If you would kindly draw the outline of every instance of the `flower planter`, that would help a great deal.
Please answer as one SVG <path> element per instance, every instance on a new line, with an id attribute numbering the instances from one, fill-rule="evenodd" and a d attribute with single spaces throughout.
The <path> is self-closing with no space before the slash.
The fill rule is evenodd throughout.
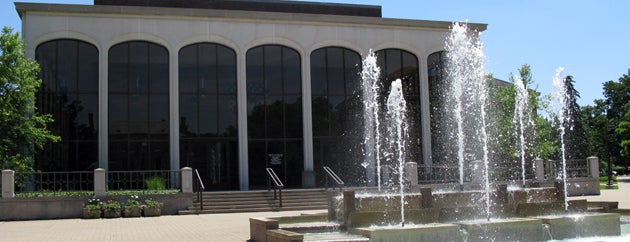
<path id="1" fill-rule="evenodd" d="M 86 219 L 92 219 L 101 218 L 101 209 L 97 210 L 83 209 L 83 218 Z"/>
<path id="2" fill-rule="evenodd" d="M 161 214 L 161 209 L 157 207 L 144 207 L 143 210 L 143 216 L 148 217 L 160 216 Z"/>
<path id="3" fill-rule="evenodd" d="M 106 218 L 118 218 L 122 215 L 121 214 L 120 210 L 114 211 L 109 211 L 107 210 L 103 212 L 103 217 Z"/>
<path id="4" fill-rule="evenodd" d="M 125 207 L 124 213 L 124 217 L 140 217 L 142 213 L 142 211 L 140 207 Z"/>

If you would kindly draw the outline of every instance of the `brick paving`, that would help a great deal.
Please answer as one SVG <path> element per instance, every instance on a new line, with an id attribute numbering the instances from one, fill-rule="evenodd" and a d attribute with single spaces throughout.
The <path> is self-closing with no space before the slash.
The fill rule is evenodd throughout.
<path id="1" fill-rule="evenodd" d="M 327 212 L 324 210 L 300 211 L 219 214 L 176 216 L 166 216 L 146 218 L 128 218 L 88 220 L 76 219 L 21 221 L 0 221 L 0 241 L 132 241 L 136 242 L 149 241 L 246 241 L 249 237 L 249 217 L 268 217 L 298 215 L 302 213 L 316 213 Z M 573 197 L 569 199 L 586 199 L 590 201 L 619 201 L 619 208 L 630 209 L 630 177 L 618 177 L 620 190 L 602 190 L 600 196 Z"/>

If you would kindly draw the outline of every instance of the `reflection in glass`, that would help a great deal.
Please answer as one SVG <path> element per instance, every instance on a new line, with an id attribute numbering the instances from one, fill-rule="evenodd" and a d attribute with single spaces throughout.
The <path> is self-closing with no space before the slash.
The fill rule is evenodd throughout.
<path id="1" fill-rule="evenodd" d="M 238 177 L 238 150 L 236 96 L 236 56 L 233 50 L 225 46 L 212 43 L 198 43 L 183 47 L 179 52 L 180 110 L 180 162 L 182 166 L 188 166 L 198 170 L 206 188 L 212 190 L 233 190 L 239 188 Z"/>
<path id="2" fill-rule="evenodd" d="M 296 187 L 301 185 L 301 172 L 303 168 L 303 152 L 302 139 L 303 135 L 302 122 L 301 63 L 299 52 L 287 47 L 278 45 L 265 45 L 249 49 L 246 56 L 248 114 L 249 174 L 250 188 L 261 188 L 266 186 L 265 168 L 272 167 L 287 187 Z"/>
<path id="3" fill-rule="evenodd" d="M 166 48 L 152 43 L 141 41 L 133 41 L 119 44 L 110 48 L 109 53 L 108 73 L 109 107 L 109 170 L 170 170 L 169 160 L 168 137 L 169 132 L 168 99 L 168 53 Z"/>
<path id="4" fill-rule="evenodd" d="M 346 174 L 345 183 L 363 185 L 360 181 L 363 174 L 359 171 L 361 155 L 360 139 L 361 115 L 362 106 L 359 93 L 361 57 L 358 53 L 348 49 L 339 47 L 326 47 L 311 52 L 311 83 L 313 92 L 312 103 L 314 163 L 315 171 L 321 171 L 323 166 L 328 166 L 338 173 Z M 321 177 L 317 182 L 320 187 L 324 185 Z"/>
<path id="5" fill-rule="evenodd" d="M 77 40 L 64 39 L 46 42 L 39 45 L 36 49 L 36 59 L 40 66 L 39 76 L 43 81 L 37 96 L 37 107 L 40 112 L 52 115 L 54 122 L 47 127 L 55 134 L 61 136 L 61 141 L 54 144 L 48 144 L 36 157 L 35 168 L 44 171 L 89 171 L 98 167 L 97 137 L 98 133 L 98 51 L 96 47 L 88 43 Z"/>

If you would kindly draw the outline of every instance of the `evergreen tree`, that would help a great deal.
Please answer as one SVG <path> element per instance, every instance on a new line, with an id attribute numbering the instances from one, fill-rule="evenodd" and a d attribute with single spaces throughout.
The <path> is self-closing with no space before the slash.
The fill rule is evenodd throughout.
<path id="1" fill-rule="evenodd" d="M 582 125 L 580 113 L 581 109 L 577 101 L 581 94 L 575 89 L 573 77 L 569 74 L 563 81 L 564 86 L 566 91 L 565 102 L 567 105 L 567 110 L 564 110 L 564 115 L 568 118 L 568 122 L 564 124 L 568 127 L 565 127 L 565 151 L 567 159 L 584 159 L 591 155 L 588 144 L 586 134 Z"/>

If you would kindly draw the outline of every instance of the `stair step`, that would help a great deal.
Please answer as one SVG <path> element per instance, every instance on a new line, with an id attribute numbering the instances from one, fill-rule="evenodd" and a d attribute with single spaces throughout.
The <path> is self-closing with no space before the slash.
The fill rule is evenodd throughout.
<path id="1" fill-rule="evenodd" d="M 328 207 L 328 196 L 326 191 L 322 189 L 289 189 L 287 190 L 282 190 L 282 197 L 283 207 L 279 209 L 279 201 L 274 198 L 274 191 L 263 190 L 253 191 L 230 191 L 208 192 L 203 192 L 201 198 L 203 201 L 204 209 L 200 210 L 201 204 L 195 195 L 193 204 L 185 210 L 179 211 L 179 215 L 194 214 L 223 213 L 248 212 L 277 211 L 304 210 L 325 209 Z"/>

